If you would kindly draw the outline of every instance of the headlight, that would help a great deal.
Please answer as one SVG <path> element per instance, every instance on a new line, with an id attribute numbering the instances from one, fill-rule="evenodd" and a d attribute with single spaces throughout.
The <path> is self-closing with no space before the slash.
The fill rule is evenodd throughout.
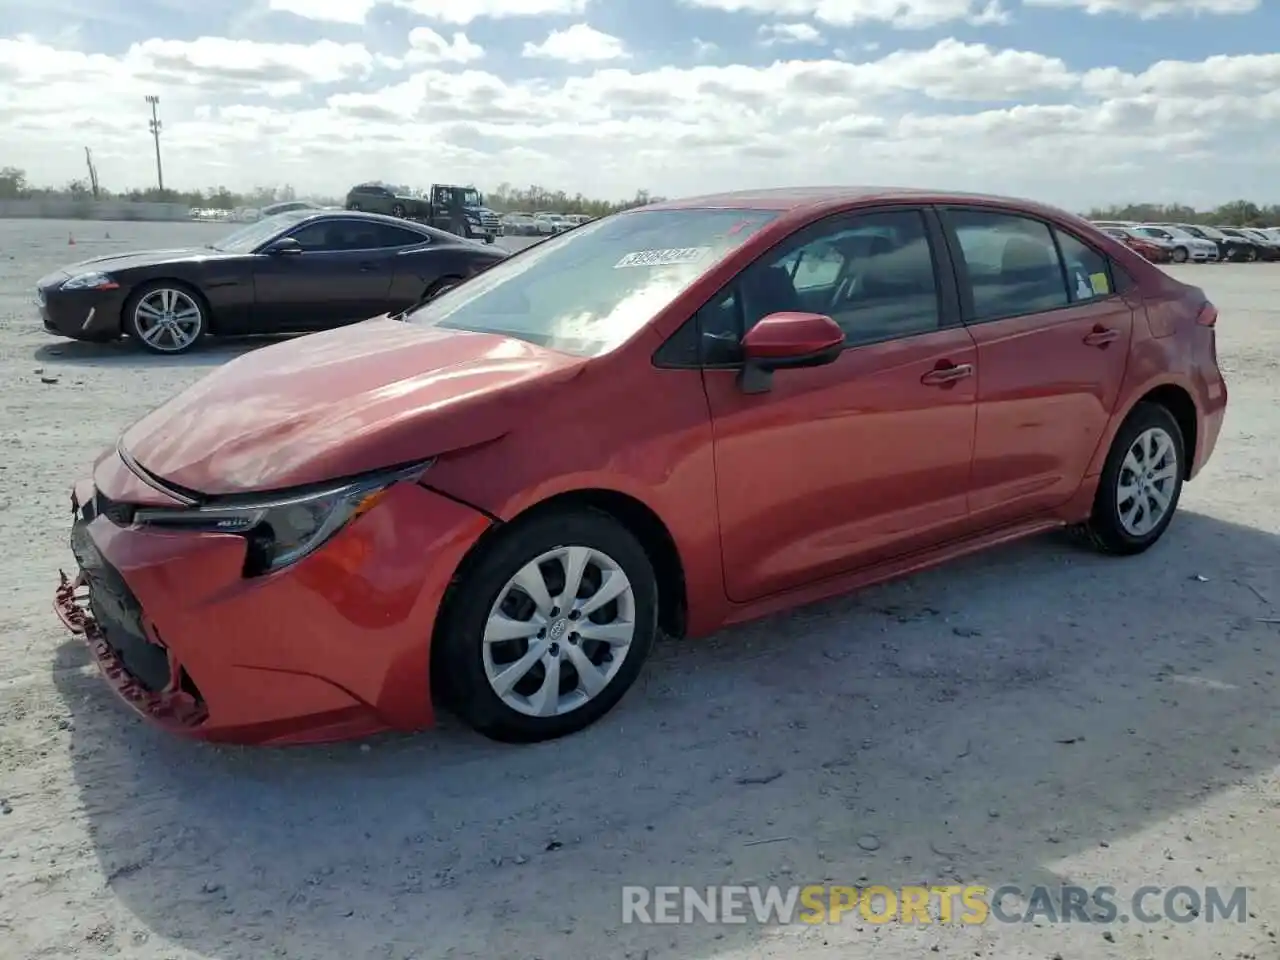
<path id="1" fill-rule="evenodd" d="M 138 509 L 133 516 L 137 526 L 178 530 L 225 533 L 243 536 L 249 542 L 244 575 L 257 576 L 292 564 L 318 549 L 350 522 L 376 505 L 393 485 L 404 480 L 415 480 L 429 468 L 431 460 L 324 487 L 254 499 L 239 497 L 211 501 L 192 508 L 168 509 Z"/>
<path id="2" fill-rule="evenodd" d="M 90 272 L 72 276 L 61 284 L 60 289 L 65 290 L 79 290 L 98 289 L 102 290 L 117 289 L 119 284 L 107 274 L 99 272 Z"/>

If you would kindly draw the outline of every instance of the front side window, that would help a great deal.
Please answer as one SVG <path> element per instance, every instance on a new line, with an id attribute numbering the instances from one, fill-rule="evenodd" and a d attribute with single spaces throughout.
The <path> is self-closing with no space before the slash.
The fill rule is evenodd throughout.
<path id="1" fill-rule="evenodd" d="M 745 269 L 734 282 L 699 312 L 703 362 L 713 366 L 740 362 L 740 338 L 764 317 L 777 312 L 807 312 L 829 316 L 844 330 L 846 346 L 866 345 L 939 330 L 940 305 L 932 252 L 923 215 L 918 210 L 838 216 L 805 229 L 791 241 L 766 254 Z"/>
<path id="2" fill-rule="evenodd" d="M 384 228 L 379 224 L 366 221 L 332 219 L 319 221 L 302 227 L 292 233 L 291 237 L 299 242 L 305 252 L 333 252 L 376 249 L 388 245 L 380 239 Z"/>
<path id="3" fill-rule="evenodd" d="M 983 211 L 954 210 L 947 213 L 947 219 L 958 241 L 972 292 L 973 320 L 979 322 L 1042 312 L 1064 307 L 1071 302 L 1062 265 L 1048 224 L 1017 215 Z"/>
<path id="4" fill-rule="evenodd" d="M 709 270 L 778 216 L 775 211 L 734 209 L 679 209 L 675 210 L 638 210 L 595 221 L 532 246 L 406 315 L 406 322 L 417 325 L 496 334 L 526 341 L 560 351 L 588 357 L 604 354 L 632 337 Z"/>

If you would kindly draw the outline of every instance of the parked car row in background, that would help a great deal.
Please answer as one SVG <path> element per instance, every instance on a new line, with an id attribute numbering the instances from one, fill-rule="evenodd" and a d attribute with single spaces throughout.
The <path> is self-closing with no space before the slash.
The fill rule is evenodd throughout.
<path id="1" fill-rule="evenodd" d="M 1251 227 L 1218 227 L 1181 223 L 1142 223 L 1127 221 L 1095 221 L 1095 225 L 1154 263 L 1215 262 L 1274 262 L 1280 260 L 1280 227 L 1257 228 Z"/>
<path id="2" fill-rule="evenodd" d="M 596 218 L 581 214 L 561 214 L 543 211 L 533 213 L 523 212 L 508 213 L 501 218 L 502 233 L 506 236 L 530 236 L 543 237 L 559 234 Z"/>

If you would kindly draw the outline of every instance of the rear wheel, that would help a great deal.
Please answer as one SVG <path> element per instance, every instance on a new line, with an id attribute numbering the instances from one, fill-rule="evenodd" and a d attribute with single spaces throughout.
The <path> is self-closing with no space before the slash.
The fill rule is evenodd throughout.
<path id="1" fill-rule="evenodd" d="M 1122 425 L 1111 446 L 1100 480 L 1091 516 L 1077 531 L 1102 552 L 1118 555 L 1133 555 L 1147 550 L 1164 534 L 1177 508 L 1185 471 L 1185 442 L 1177 421 L 1167 409 L 1157 404 L 1140 403 Z"/>
<path id="2" fill-rule="evenodd" d="M 428 301 L 459 285 L 463 282 L 463 278 L 455 276 L 447 276 L 439 279 L 427 288 L 423 295 L 422 300 L 424 302 Z"/>
<path id="3" fill-rule="evenodd" d="M 592 510 L 563 510 L 517 523 L 477 561 L 456 587 L 437 632 L 434 671 L 449 704 L 468 725 L 492 739 L 507 742 L 537 742 L 570 734 L 589 726 L 614 707 L 637 678 L 656 638 L 658 593 L 655 575 L 647 554 L 635 537 L 609 515 Z"/>

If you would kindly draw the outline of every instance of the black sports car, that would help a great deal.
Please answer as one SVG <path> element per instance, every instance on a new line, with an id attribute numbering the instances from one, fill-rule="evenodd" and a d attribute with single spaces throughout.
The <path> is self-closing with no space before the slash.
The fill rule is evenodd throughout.
<path id="1" fill-rule="evenodd" d="M 107 255 L 78 263 L 38 280 L 37 298 L 46 331 L 85 341 L 109 341 L 129 335 L 154 353 L 177 354 L 193 348 L 204 335 L 266 334 L 320 330 L 402 310 L 476 274 L 509 255 L 505 251 L 415 223 L 375 214 L 342 211 L 294 210 L 243 227 L 207 247 Z"/>

